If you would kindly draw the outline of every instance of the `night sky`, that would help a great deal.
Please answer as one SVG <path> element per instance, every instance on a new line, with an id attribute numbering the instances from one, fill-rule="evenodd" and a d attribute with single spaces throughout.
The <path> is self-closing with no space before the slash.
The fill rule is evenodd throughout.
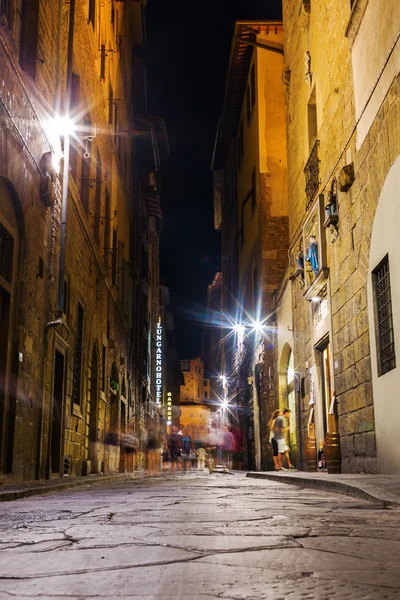
<path id="1" fill-rule="evenodd" d="M 149 53 L 148 66 L 148 105 L 150 113 L 159 115 L 165 118 L 172 156 L 162 166 L 162 195 L 163 226 L 160 253 L 161 280 L 169 287 L 177 330 L 177 345 L 180 358 L 192 358 L 201 353 L 201 339 L 202 327 L 197 322 L 205 313 L 208 285 L 220 267 L 220 237 L 213 227 L 213 201 L 212 178 L 210 168 L 218 118 L 221 112 L 234 21 L 248 19 L 281 19 L 280 1 L 273 0 L 149 0 L 146 12 Z"/>

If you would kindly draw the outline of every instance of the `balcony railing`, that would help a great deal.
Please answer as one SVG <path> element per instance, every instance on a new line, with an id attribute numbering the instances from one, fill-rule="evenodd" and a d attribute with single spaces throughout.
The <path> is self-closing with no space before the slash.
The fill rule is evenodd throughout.
<path id="1" fill-rule="evenodd" d="M 308 210 L 313 200 L 318 189 L 320 183 L 319 174 L 319 163 L 320 161 L 318 157 L 319 140 L 316 140 L 313 146 L 308 160 L 305 167 L 304 171 L 306 182 L 305 188 L 305 192 L 307 197 L 306 210 Z"/>

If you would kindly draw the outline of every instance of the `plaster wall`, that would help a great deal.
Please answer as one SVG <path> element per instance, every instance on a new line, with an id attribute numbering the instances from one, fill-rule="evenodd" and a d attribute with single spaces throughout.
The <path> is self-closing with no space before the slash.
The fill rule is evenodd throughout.
<path id="1" fill-rule="evenodd" d="M 368 2 L 358 31 L 352 47 L 352 59 L 356 118 L 359 119 L 367 103 L 371 93 L 380 76 L 379 82 L 357 128 L 357 149 L 360 148 L 372 124 L 394 78 L 400 69 L 400 12 L 398 0 L 376 0 Z M 381 78 L 380 73 L 395 42 L 396 45 L 388 61 Z"/>
<path id="2" fill-rule="evenodd" d="M 259 172 L 268 174 L 272 187 L 270 213 L 271 217 L 279 217 L 287 214 L 287 172 L 285 90 L 282 80 L 283 66 L 283 56 L 272 51 L 257 48 L 257 71 L 259 142 Z M 267 34 L 262 32 L 257 38 L 259 43 L 265 43 L 269 41 L 283 43 L 284 39 L 283 31 L 271 31 Z"/>
<path id="3" fill-rule="evenodd" d="M 372 272 L 387 253 L 389 258 L 392 310 L 393 315 L 395 350 L 398 358 L 400 351 L 400 258 L 398 249 L 400 236 L 400 205 L 398 201 L 400 194 L 400 156 L 389 171 L 382 189 L 377 208 L 373 225 L 369 259 L 368 294 L 368 312 L 370 332 L 372 376 L 378 467 L 380 473 L 400 475 L 400 446 L 393 441 L 397 439 L 400 419 L 400 409 L 398 399 L 398 395 L 400 387 L 400 367 L 398 366 L 384 375 L 378 376 L 377 359 L 377 340 L 378 330 L 374 307 L 374 295 L 372 279 Z"/>

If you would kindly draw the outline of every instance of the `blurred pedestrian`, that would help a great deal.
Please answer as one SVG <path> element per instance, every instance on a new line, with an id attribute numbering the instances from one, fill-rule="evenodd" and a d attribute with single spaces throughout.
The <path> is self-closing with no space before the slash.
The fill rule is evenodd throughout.
<path id="1" fill-rule="evenodd" d="M 214 469 L 215 464 L 216 464 L 218 449 L 220 445 L 220 438 L 218 435 L 215 427 L 211 427 L 209 432 L 206 438 L 205 444 L 207 449 L 207 453 L 209 454 L 209 470 L 211 474 Z"/>
<path id="2" fill-rule="evenodd" d="M 171 471 L 177 470 L 178 466 L 178 461 L 180 454 L 180 437 L 177 426 L 172 426 L 172 431 L 168 439 L 168 446 L 169 454 L 171 465 Z"/>
<path id="3" fill-rule="evenodd" d="M 275 447 L 277 451 L 275 470 L 287 470 L 282 465 L 282 458 L 285 452 L 286 446 L 285 436 L 285 432 L 288 428 L 285 427 L 285 419 L 283 418 L 282 411 L 279 411 L 279 413 L 276 417 L 273 424 L 273 438 Z"/>
<path id="4" fill-rule="evenodd" d="M 181 455 L 183 463 L 183 467 L 184 471 L 191 470 L 190 452 L 192 448 L 192 442 L 187 429 L 185 429 L 184 434 L 181 440 Z"/>
<path id="5" fill-rule="evenodd" d="M 240 470 L 243 468 L 243 432 L 241 427 L 237 424 L 233 424 L 230 429 L 233 435 L 234 441 L 234 447 L 232 455 L 233 468 Z"/>
<path id="6" fill-rule="evenodd" d="M 160 460 L 160 456 L 159 445 L 160 447 L 158 432 L 156 425 L 151 425 L 148 430 L 147 445 L 147 452 L 146 456 L 148 475 L 154 475 L 158 471 L 159 467 Z"/>
<path id="7" fill-rule="evenodd" d="M 204 471 L 205 463 L 205 461 L 207 454 L 204 448 L 201 446 L 197 451 L 197 457 L 198 461 L 197 463 L 197 467 L 199 471 Z"/>
<path id="8" fill-rule="evenodd" d="M 132 472 L 135 468 L 135 456 L 137 451 L 139 447 L 139 440 L 134 433 L 126 433 L 121 436 L 120 442 L 121 454 L 122 462 L 124 466 L 124 471 Z"/>
<path id="9" fill-rule="evenodd" d="M 285 435 L 285 448 L 284 457 L 290 470 L 295 470 L 294 466 L 291 462 L 289 440 L 290 442 L 290 420 L 291 410 L 288 408 L 283 408 L 282 415 L 285 420 L 285 427 L 284 431 Z"/>
<path id="10" fill-rule="evenodd" d="M 189 459 L 191 464 L 191 468 L 192 470 L 195 468 L 197 459 L 197 455 L 195 450 L 192 446 L 192 448 L 189 455 Z"/>
<path id="11" fill-rule="evenodd" d="M 274 466 L 274 470 L 278 470 L 280 462 L 279 459 L 278 444 L 274 437 L 274 427 L 275 421 L 282 413 L 280 409 L 274 411 L 268 424 L 270 433 L 269 436 L 269 440 L 272 446 L 273 458 Z"/>
<path id="12" fill-rule="evenodd" d="M 232 454 L 234 446 L 234 439 L 233 435 L 226 424 L 223 429 L 222 442 L 222 461 L 224 470 L 228 469 L 230 472 L 232 465 Z"/>

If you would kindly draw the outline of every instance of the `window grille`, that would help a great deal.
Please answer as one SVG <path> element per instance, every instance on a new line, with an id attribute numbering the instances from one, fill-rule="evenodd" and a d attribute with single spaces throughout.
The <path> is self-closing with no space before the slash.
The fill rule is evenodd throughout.
<path id="1" fill-rule="evenodd" d="M 318 156 L 319 140 L 316 140 L 313 146 L 308 160 L 304 170 L 305 177 L 306 181 L 305 192 L 307 197 L 306 210 L 308 210 L 312 204 L 315 195 L 317 191 L 320 184 L 319 173 L 320 175 L 319 165 L 320 161 Z"/>
<path id="2" fill-rule="evenodd" d="M 376 307 L 376 320 L 378 328 L 378 376 L 383 375 L 396 367 L 393 321 L 389 265 L 388 254 L 373 272 Z"/>

